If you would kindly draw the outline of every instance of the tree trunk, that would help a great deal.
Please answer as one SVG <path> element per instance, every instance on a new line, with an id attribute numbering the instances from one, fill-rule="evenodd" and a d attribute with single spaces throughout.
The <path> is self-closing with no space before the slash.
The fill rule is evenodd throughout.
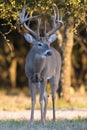
<path id="1" fill-rule="evenodd" d="M 66 20 L 66 24 L 64 32 L 64 43 L 65 45 L 63 51 L 63 55 L 62 59 L 63 57 L 62 71 L 61 78 L 62 78 L 61 82 L 62 82 L 63 95 L 64 99 L 69 100 L 70 96 L 70 92 L 71 80 L 71 56 L 73 45 L 73 22 L 74 22 L 72 17 L 69 17 L 67 21 Z"/>
<path id="2" fill-rule="evenodd" d="M 16 87 L 16 74 L 17 70 L 16 72 L 17 65 L 17 61 L 18 60 L 14 59 L 11 64 L 10 71 L 9 69 L 10 74 L 11 86 L 12 88 Z"/>
<path id="3" fill-rule="evenodd" d="M 15 57 L 12 61 L 11 65 L 9 69 L 9 73 L 10 77 L 11 87 L 14 88 L 16 87 L 16 79 L 17 73 L 16 75 L 17 71 L 17 59 Z"/>

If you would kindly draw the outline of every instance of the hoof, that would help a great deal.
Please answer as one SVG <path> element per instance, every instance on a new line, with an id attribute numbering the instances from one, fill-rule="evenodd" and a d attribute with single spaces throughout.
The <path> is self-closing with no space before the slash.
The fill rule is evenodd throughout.
<path id="1" fill-rule="evenodd" d="M 54 117 L 53 122 L 56 122 L 56 119 Z"/>
<path id="2" fill-rule="evenodd" d="M 44 127 L 45 123 L 45 120 L 41 120 L 41 123 Z"/>
<path id="3" fill-rule="evenodd" d="M 29 121 L 29 125 L 31 125 L 31 127 L 34 123 L 34 121 Z"/>

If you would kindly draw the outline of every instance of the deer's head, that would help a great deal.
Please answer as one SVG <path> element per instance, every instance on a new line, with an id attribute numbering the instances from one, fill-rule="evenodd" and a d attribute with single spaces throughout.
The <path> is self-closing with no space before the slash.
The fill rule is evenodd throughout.
<path id="1" fill-rule="evenodd" d="M 20 21 L 23 26 L 29 33 L 24 33 L 24 36 L 27 41 L 28 42 L 34 44 L 34 46 L 36 49 L 37 53 L 45 56 L 49 56 L 52 55 L 52 50 L 50 48 L 50 44 L 56 40 L 57 38 L 57 34 L 54 34 L 54 32 L 60 28 L 62 24 L 62 13 L 61 15 L 58 11 L 58 9 L 55 5 L 54 10 L 54 16 L 52 18 L 52 28 L 51 30 L 47 32 L 46 27 L 46 21 L 44 21 L 44 37 L 42 37 L 40 36 L 40 32 L 41 18 L 39 18 L 40 16 L 40 15 L 29 17 L 29 12 L 26 12 L 26 5 L 22 10 L 19 15 L 20 19 Z M 37 29 L 38 30 L 34 31 L 31 29 L 30 29 L 29 25 L 32 19 L 35 19 L 36 18 L 38 19 L 37 22 Z"/>

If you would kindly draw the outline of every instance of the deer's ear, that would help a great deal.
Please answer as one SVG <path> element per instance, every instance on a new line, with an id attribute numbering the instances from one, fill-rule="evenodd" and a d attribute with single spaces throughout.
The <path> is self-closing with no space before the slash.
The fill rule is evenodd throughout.
<path id="1" fill-rule="evenodd" d="M 36 41 L 35 38 L 31 35 L 27 33 L 25 33 L 24 36 L 27 42 L 30 43 L 36 44 L 37 43 L 37 39 Z"/>
<path id="2" fill-rule="evenodd" d="M 56 34 L 52 34 L 49 38 L 48 40 L 50 44 L 51 43 L 53 42 L 57 39 L 58 35 Z"/>

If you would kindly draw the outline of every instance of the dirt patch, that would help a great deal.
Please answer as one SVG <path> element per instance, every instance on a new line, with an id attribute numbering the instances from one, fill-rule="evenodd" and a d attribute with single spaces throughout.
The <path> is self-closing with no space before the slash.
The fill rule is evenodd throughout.
<path id="1" fill-rule="evenodd" d="M 56 110 L 56 119 L 65 119 L 69 120 L 81 118 L 79 119 L 85 119 L 83 118 L 87 119 L 87 109 L 60 109 Z M 29 120 L 30 116 L 30 110 L 24 110 L 26 111 L 16 112 L 4 111 L 0 111 L 0 120 L 12 120 L 10 119 L 17 120 Z M 48 109 L 47 114 L 46 118 L 50 120 L 52 119 L 52 110 L 49 110 Z M 39 110 L 35 110 L 35 119 L 38 120 L 40 119 L 40 111 Z"/>

